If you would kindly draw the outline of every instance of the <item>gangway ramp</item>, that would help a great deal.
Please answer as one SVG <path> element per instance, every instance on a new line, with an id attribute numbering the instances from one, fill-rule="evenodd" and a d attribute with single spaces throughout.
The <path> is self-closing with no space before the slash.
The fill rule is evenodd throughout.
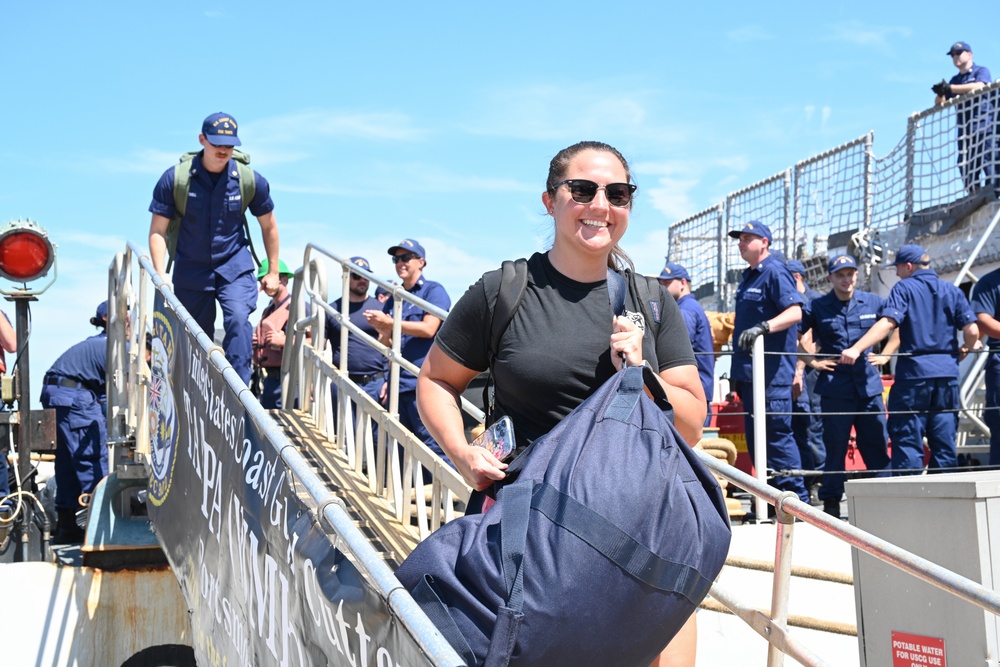
<path id="1" fill-rule="evenodd" d="M 268 413 L 287 437 L 299 446 L 299 451 L 331 492 L 343 500 L 347 511 L 358 527 L 390 568 L 395 569 L 415 547 L 420 539 L 414 527 L 404 525 L 396 516 L 393 508 L 383 495 L 373 491 L 367 477 L 352 467 L 347 458 L 325 434 L 318 428 L 308 414 L 297 410 L 273 410 Z"/>

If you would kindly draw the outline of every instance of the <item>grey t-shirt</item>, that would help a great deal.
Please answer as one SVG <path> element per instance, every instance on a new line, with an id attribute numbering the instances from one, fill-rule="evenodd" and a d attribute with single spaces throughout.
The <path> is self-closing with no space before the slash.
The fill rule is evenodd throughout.
<path id="1" fill-rule="evenodd" d="M 606 281 L 580 283 L 560 274 L 550 263 L 547 254 L 536 253 L 528 260 L 529 278 L 523 299 L 501 340 L 494 368 L 497 412 L 512 418 L 519 450 L 550 430 L 614 374 L 610 350 L 613 319 Z M 472 370 L 487 370 L 491 321 L 490 305 L 482 278 L 459 299 L 435 338 L 438 346 L 455 361 Z M 661 288 L 646 311 L 662 315 L 655 342 L 649 325 L 644 340 L 644 358 L 660 371 L 672 367 L 696 364 L 682 316 L 674 300 Z M 643 312 L 630 296 L 626 301 L 626 311 Z"/>

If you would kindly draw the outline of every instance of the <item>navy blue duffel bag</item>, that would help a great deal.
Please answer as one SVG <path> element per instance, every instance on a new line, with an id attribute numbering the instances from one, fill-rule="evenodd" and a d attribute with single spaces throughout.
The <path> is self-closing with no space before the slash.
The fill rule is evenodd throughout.
<path id="1" fill-rule="evenodd" d="M 718 483 L 676 432 L 669 403 L 648 367 L 632 367 L 618 373 L 546 435 L 534 442 L 507 470 L 517 480 L 503 487 L 495 503 L 483 514 L 463 517 L 448 523 L 419 544 L 397 571 L 398 577 L 468 665 L 646 666 L 657 656 L 695 610 L 724 564 L 731 536 L 725 502 Z M 657 399 L 651 401 L 642 389 L 646 384 Z"/>

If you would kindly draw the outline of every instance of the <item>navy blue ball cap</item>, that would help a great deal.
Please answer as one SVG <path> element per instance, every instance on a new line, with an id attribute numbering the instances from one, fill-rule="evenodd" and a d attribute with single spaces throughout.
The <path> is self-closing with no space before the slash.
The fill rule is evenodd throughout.
<path id="1" fill-rule="evenodd" d="M 95 316 L 90 319 L 90 323 L 94 326 L 101 327 L 106 327 L 108 312 L 108 301 L 104 301 L 97 306 Z"/>
<path id="2" fill-rule="evenodd" d="M 849 268 L 857 269 L 857 264 L 855 258 L 849 255 L 840 255 L 830 259 L 828 266 L 828 273 L 832 274 L 842 269 Z"/>
<path id="3" fill-rule="evenodd" d="M 350 257 L 349 262 L 367 271 L 372 271 L 368 260 L 360 256 Z"/>
<path id="4" fill-rule="evenodd" d="M 963 41 L 958 41 L 951 45 L 950 49 L 946 53 L 947 55 L 951 55 L 965 51 L 973 52 L 971 46 L 967 43 Z"/>
<path id="5" fill-rule="evenodd" d="M 798 273 L 801 275 L 805 276 L 807 272 L 804 266 L 801 261 L 795 260 L 788 260 L 786 264 L 789 270 L 793 273 Z"/>
<path id="6" fill-rule="evenodd" d="M 731 230 L 728 234 L 731 238 L 738 239 L 742 233 L 752 234 L 767 239 L 769 243 L 773 242 L 771 231 L 768 226 L 758 221 L 749 221 L 743 225 L 739 230 Z"/>
<path id="7" fill-rule="evenodd" d="M 209 116 L 203 121 L 202 132 L 208 142 L 217 146 L 240 146 L 241 142 L 237 135 L 238 126 L 232 116 L 223 112 L 218 112 Z"/>
<path id="8" fill-rule="evenodd" d="M 898 265 L 908 263 L 920 264 L 924 262 L 923 257 L 927 254 L 924 248 L 918 245 L 912 244 L 908 244 L 900 247 L 896 253 L 896 257 L 894 261 L 894 265 Z"/>
<path id="9" fill-rule="evenodd" d="M 684 279 L 688 280 L 690 283 L 690 276 L 686 269 L 681 265 L 677 263 L 672 263 L 668 262 L 657 278 L 661 280 Z"/>
<path id="10" fill-rule="evenodd" d="M 401 250 L 412 252 L 422 259 L 426 257 L 425 251 L 422 245 L 417 241 L 413 239 L 405 239 L 398 244 L 393 246 L 388 249 L 388 254 L 392 255 L 396 254 L 396 251 Z"/>

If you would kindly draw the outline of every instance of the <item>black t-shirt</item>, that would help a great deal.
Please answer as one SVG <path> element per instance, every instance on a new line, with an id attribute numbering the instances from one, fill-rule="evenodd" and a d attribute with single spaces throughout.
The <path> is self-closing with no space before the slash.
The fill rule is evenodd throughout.
<path id="1" fill-rule="evenodd" d="M 519 450 L 550 430 L 614 374 L 610 348 L 613 320 L 606 280 L 593 283 L 580 283 L 560 274 L 551 264 L 546 254 L 535 253 L 528 261 L 529 278 L 523 299 L 501 340 L 494 366 L 497 414 L 506 414 L 512 419 Z M 436 337 L 437 344 L 449 357 L 471 370 L 482 371 L 488 369 L 488 352 L 492 317 L 482 277 L 455 305 Z M 660 287 L 657 305 L 647 309 L 662 316 L 654 346 L 649 325 L 644 340 L 644 355 L 659 371 L 682 365 L 694 365 L 695 361 L 683 318 L 674 300 Z M 629 298 L 625 309 L 635 313 L 643 310 Z"/>

